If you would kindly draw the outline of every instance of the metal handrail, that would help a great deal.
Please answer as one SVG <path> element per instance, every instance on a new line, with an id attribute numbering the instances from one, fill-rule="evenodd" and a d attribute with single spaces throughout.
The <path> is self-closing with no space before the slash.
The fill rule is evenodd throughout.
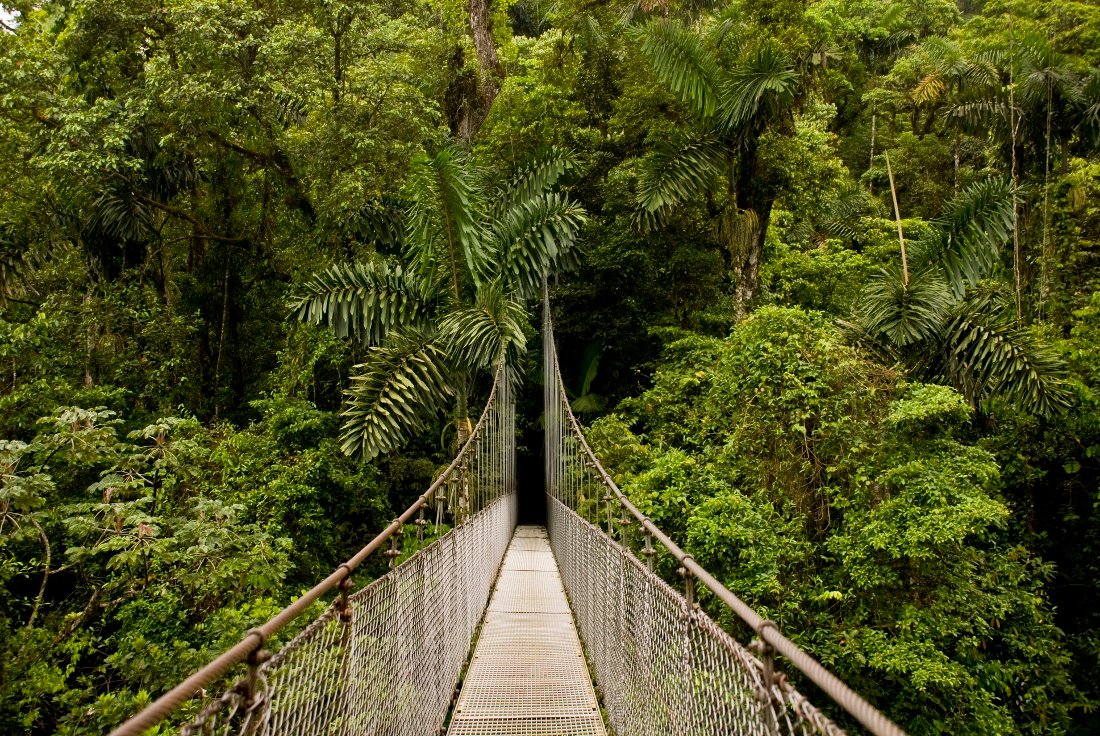
<path id="1" fill-rule="evenodd" d="M 685 574 L 701 582 L 723 603 L 754 631 L 757 637 L 787 659 L 790 663 L 875 736 L 907 736 L 902 729 L 779 631 L 777 624 L 761 616 L 699 564 L 629 500 L 606 471 L 589 445 L 568 402 L 562 399 L 562 404 L 572 430 L 591 466 L 622 507 L 659 543 L 678 561 Z M 560 396 L 566 396 L 555 346 L 551 337 L 553 348 L 553 363 Z M 547 324 L 543 327 L 552 333 L 552 321 L 547 310 Z M 549 298 L 544 286 L 544 298 Z"/>
<path id="2" fill-rule="evenodd" d="M 427 505 L 471 452 L 491 412 L 500 382 L 508 379 L 503 354 L 498 363 L 491 391 L 478 422 L 455 458 L 421 496 L 356 554 L 340 565 L 327 577 L 262 625 L 249 631 L 242 640 L 193 674 L 111 732 L 108 736 L 139 736 L 146 730 L 160 723 L 178 708 L 227 672 L 231 667 L 244 662 L 261 650 L 267 641 L 324 595 L 335 589 L 346 579 L 373 553 L 379 549 L 423 508 Z"/>

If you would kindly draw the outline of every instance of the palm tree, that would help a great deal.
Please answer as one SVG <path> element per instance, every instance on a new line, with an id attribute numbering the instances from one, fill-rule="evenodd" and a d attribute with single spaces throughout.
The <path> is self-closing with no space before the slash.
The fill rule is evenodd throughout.
<path id="1" fill-rule="evenodd" d="M 757 292 L 761 252 L 777 191 L 763 169 L 759 148 L 762 135 L 771 128 L 793 129 L 793 106 L 802 79 L 784 52 L 769 42 L 747 54 L 731 70 L 722 68 L 717 52 L 727 29 L 724 23 L 711 40 L 671 20 L 657 18 L 638 30 L 642 50 L 660 79 L 685 103 L 692 118 L 679 136 L 662 144 L 643 158 L 638 187 L 639 220 L 645 228 L 659 227 L 676 207 L 692 201 L 713 200 L 714 232 L 727 252 L 736 284 L 735 300 L 739 316 L 744 315 Z"/>
<path id="2" fill-rule="evenodd" d="M 566 196 L 551 190 L 563 174 L 577 166 L 571 156 L 555 150 L 520 170 L 505 185 L 489 188 L 486 175 L 461 147 L 445 146 L 433 155 L 422 155 L 413 161 L 404 235 L 404 262 L 379 257 L 359 263 L 335 265 L 311 277 L 292 306 L 300 321 L 330 326 L 338 335 L 359 339 L 368 346 L 367 362 L 357 366 L 346 395 L 341 441 L 343 452 L 369 459 L 400 446 L 451 401 L 458 442 L 463 442 L 470 428 L 467 402 L 475 374 L 493 368 L 501 358 L 513 361 L 525 350 L 526 299 L 536 293 L 545 275 L 574 263 L 576 237 L 586 218 L 585 212 Z"/>
<path id="3" fill-rule="evenodd" d="M 1022 319 L 1025 262 L 1018 224 L 1021 195 L 1021 180 L 1026 173 L 1027 153 L 1032 150 L 1031 161 L 1042 160 L 1043 181 L 1041 211 L 1042 215 L 1042 241 L 1039 261 L 1040 271 L 1039 316 L 1049 295 L 1049 273 L 1053 257 L 1050 196 L 1054 148 L 1060 141 L 1063 147 L 1075 131 L 1073 111 L 1077 77 L 1069 68 L 1050 40 L 1034 34 L 1013 32 L 1008 50 L 987 51 L 962 64 L 965 69 L 953 113 L 956 118 L 968 125 L 980 136 L 995 135 L 1008 146 L 1011 176 L 1014 184 L 1014 224 L 1013 228 L 1016 314 Z"/>
<path id="4" fill-rule="evenodd" d="M 881 272 L 865 289 L 855 324 L 845 324 L 860 341 L 890 361 L 901 364 L 918 379 L 954 385 L 974 406 L 991 397 L 1002 397 L 1023 410 L 1050 416 L 1068 405 L 1069 395 L 1064 379 L 1064 365 L 1057 355 L 1016 319 L 1013 300 L 993 278 L 999 275 L 1002 245 L 1012 239 L 1013 182 L 995 178 L 967 187 L 949 204 L 937 223 L 932 236 L 911 244 L 909 262 Z"/>

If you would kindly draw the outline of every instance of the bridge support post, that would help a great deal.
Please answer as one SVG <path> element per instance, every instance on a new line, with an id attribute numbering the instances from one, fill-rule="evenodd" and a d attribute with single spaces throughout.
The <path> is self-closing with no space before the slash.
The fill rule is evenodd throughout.
<path id="1" fill-rule="evenodd" d="M 603 497 L 605 504 L 605 508 L 607 531 L 608 536 L 614 538 L 611 503 L 612 497 L 609 490 L 605 490 Z"/>
<path id="2" fill-rule="evenodd" d="M 620 529 L 620 542 L 625 548 L 630 549 L 629 538 L 629 533 L 631 525 L 631 521 L 629 517 L 627 508 L 623 500 L 620 498 L 620 508 L 621 512 L 618 522 Z"/>
<path id="3" fill-rule="evenodd" d="M 423 544 L 424 534 L 424 528 L 426 524 L 425 513 L 425 509 L 423 505 L 419 509 L 415 523 L 417 527 L 417 541 L 418 545 Z"/>
<path id="4" fill-rule="evenodd" d="M 771 620 L 765 619 L 755 628 L 756 637 L 749 643 L 748 648 L 758 656 L 762 665 L 762 691 L 758 695 L 765 712 L 765 721 L 773 733 L 778 733 L 778 722 L 776 712 L 777 708 L 782 709 L 784 705 L 781 698 L 777 700 L 773 688 L 779 680 L 779 676 L 775 668 L 775 659 L 776 649 L 764 639 L 764 631 L 769 628 L 778 632 L 777 624 Z"/>
<path id="5" fill-rule="evenodd" d="M 398 546 L 403 529 L 400 519 L 395 519 L 394 522 L 398 524 L 397 528 L 390 537 L 390 548 L 384 554 L 388 559 L 388 568 L 393 569 L 396 563 L 396 558 L 400 556 L 401 552 Z"/>
<path id="6" fill-rule="evenodd" d="M 642 554 L 645 560 L 647 570 L 651 573 L 654 571 L 654 565 L 653 558 L 656 553 L 652 541 L 652 534 L 644 525 L 640 525 L 644 540 L 644 545 L 642 550 Z"/>
<path id="7" fill-rule="evenodd" d="M 248 633 L 257 635 L 260 639 L 256 647 L 248 656 L 246 661 L 248 668 L 246 675 L 237 683 L 236 689 L 241 699 L 241 707 L 245 715 L 241 727 L 241 733 L 247 735 L 255 732 L 264 720 L 263 716 L 258 718 L 254 716 L 259 711 L 262 715 L 267 704 L 260 702 L 267 695 L 258 693 L 261 680 L 259 672 L 261 666 L 271 658 L 271 654 L 265 647 L 267 636 L 261 629 L 253 629 Z"/>

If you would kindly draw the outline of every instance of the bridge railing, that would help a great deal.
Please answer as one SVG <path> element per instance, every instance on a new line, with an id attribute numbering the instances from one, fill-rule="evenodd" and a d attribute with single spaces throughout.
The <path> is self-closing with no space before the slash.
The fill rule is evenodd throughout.
<path id="1" fill-rule="evenodd" d="M 780 655 L 875 736 L 904 736 L 904 732 L 722 584 L 653 523 L 621 491 L 592 451 L 570 406 L 560 374 L 548 297 L 544 292 L 544 391 L 546 435 L 546 474 L 549 536 L 610 723 L 617 736 L 760 734 L 844 734 L 843 730 L 796 690 L 776 668 L 775 655 Z M 700 609 L 695 598 L 701 584 L 755 633 L 755 639 L 745 647 Z M 677 591 L 652 570 L 655 544 L 661 546 L 678 562 L 684 592 Z M 631 537 L 639 550 L 640 556 L 631 552 Z"/>
<path id="2" fill-rule="evenodd" d="M 236 667 L 245 664 L 246 674 L 217 698 L 204 702 L 192 720 L 180 729 L 184 736 L 199 734 L 299 735 L 385 734 L 395 736 L 439 733 L 449 709 L 460 674 L 516 522 L 514 400 L 508 369 L 500 362 L 485 410 L 456 457 L 431 486 L 382 532 L 325 579 L 264 624 L 248 633 L 242 640 L 114 731 L 110 736 L 137 736 L 185 707 L 193 714 L 195 702 Z M 437 528 L 446 511 L 457 526 L 394 567 L 405 525 L 413 524 L 422 540 L 429 506 L 435 511 Z M 335 600 L 286 644 L 270 653 L 264 645 L 327 594 L 336 592 Z M 391 570 L 353 593 L 352 575 L 366 559 L 379 551 L 389 558 Z"/>

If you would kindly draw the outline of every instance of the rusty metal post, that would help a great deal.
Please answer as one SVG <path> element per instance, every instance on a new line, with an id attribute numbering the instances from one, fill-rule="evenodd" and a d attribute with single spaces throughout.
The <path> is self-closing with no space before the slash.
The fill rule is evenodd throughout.
<path id="1" fill-rule="evenodd" d="M 417 528 L 417 540 L 418 546 L 423 543 L 424 535 L 424 530 L 427 523 L 425 517 L 425 513 L 424 506 L 421 506 L 417 518 L 414 523 Z"/>
<path id="2" fill-rule="evenodd" d="M 642 554 L 644 558 L 647 570 L 651 573 L 654 571 L 654 563 L 653 558 L 656 553 L 652 543 L 652 536 L 650 532 L 644 525 L 639 525 L 643 535 L 644 543 Z"/>
<path id="3" fill-rule="evenodd" d="M 401 552 L 398 546 L 398 541 L 402 534 L 403 530 L 403 526 L 398 518 L 393 521 L 398 524 L 396 531 L 390 536 L 390 548 L 384 554 L 388 559 L 388 569 L 394 569 L 396 562 L 396 558 L 400 556 Z"/>
<path id="4" fill-rule="evenodd" d="M 609 490 L 605 490 L 603 497 L 605 508 L 607 531 L 608 535 L 613 537 L 613 527 L 611 505 L 612 496 Z"/>
<path id="5" fill-rule="evenodd" d="M 619 534 L 621 544 L 629 550 L 629 533 L 632 522 L 629 517 L 626 505 L 620 502 L 621 512 L 618 522 L 620 529 Z"/>
<path id="6" fill-rule="evenodd" d="M 259 670 L 263 663 L 271 658 L 271 653 L 264 648 L 266 641 L 266 634 L 260 629 L 252 629 L 249 633 L 259 636 L 259 642 L 256 647 L 247 657 L 248 672 L 238 684 L 239 691 L 242 698 L 242 704 L 245 710 L 250 710 L 256 706 L 257 686 L 259 678 Z"/>

